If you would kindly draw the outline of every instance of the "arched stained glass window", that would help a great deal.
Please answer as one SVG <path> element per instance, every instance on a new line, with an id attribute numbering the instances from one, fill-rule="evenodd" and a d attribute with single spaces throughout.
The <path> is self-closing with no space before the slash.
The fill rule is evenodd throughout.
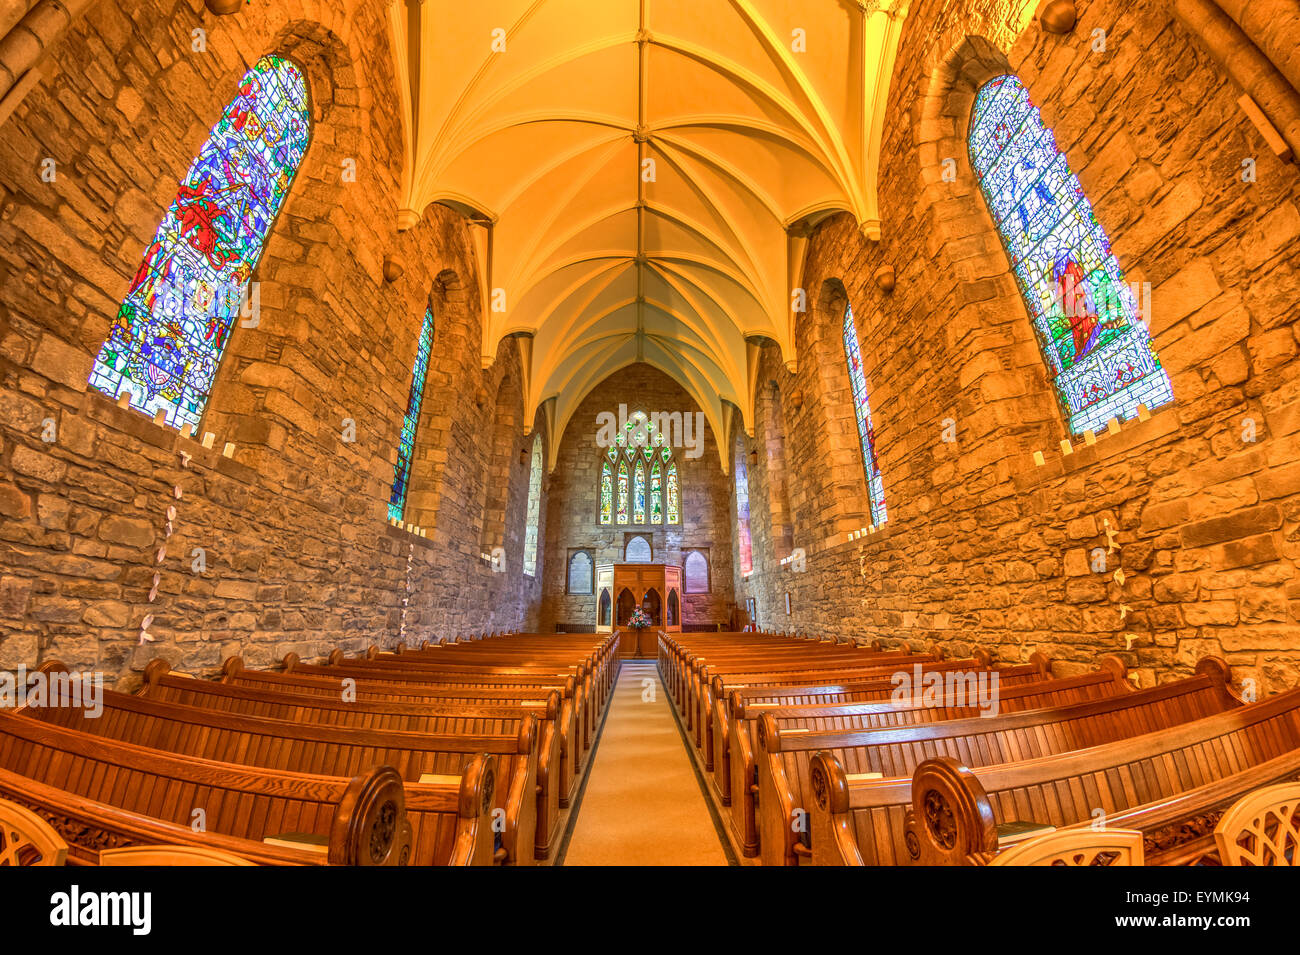
<path id="1" fill-rule="evenodd" d="M 542 471 L 543 467 L 543 448 L 540 434 L 535 434 L 532 451 L 527 504 L 524 550 L 524 573 L 529 576 L 536 576 Z"/>
<path id="2" fill-rule="evenodd" d="M 629 482 L 629 472 L 626 460 L 620 460 L 617 472 L 618 492 L 618 524 L 628 524 Z"/>
<path id="3" fill-rule="evenodd" d="M 635 468 L 633 484 L 633 524 L 645 524 L 646 512 L 646 470 L 643 462 L 638 461 Z"/>
<path id="4" fill-rule="evenodd" d="M 163 409 L 168 423 L 178 428 L 185 424 L 199 427 L 234 319 L 244 306 L 247 283 L 261 256 L 270 229 L 287 195 L 310 140 L 311 126 L 307 83 L 300 69 L 287 59 L 266 55 L 251 67 L 189 168 L 142 261 L 92 369 L 89 385 L 113 397 L 129 391 L 133 405 L 151 416 Z"/>
<path id="5" fill-rule="evenodd" d="M 602 467 L 600 493 L 600 524 L 607 525 L 612 524 L 613 512 L 613 478 L 611 465 L 609 461 L 602 461 Z"/>
<path id="6" fill-rule="evenodd" d="M 634 411 L 619 428 L 611 427 L 609 436 L 598 437 L 598 443 L 607 444 L 602 462 L 601 509 L 600 523 L 607 524 L 634 525 L 680 523 L 680 489 L 673 449 L 666 432 L 681 428 L 680 414 L 648 416 L 644 411 Z M 606 508 L 605 484 L 608 474 L 610 507 Z M 617 509 L 613 505 L 615 480 L 618 492 Z"/>
<path id="7" fill-rule="evenodd" d="M 663 524 L 662 498 L 662 481 L 661 462 L 656 460 L 652 466 L 650 478 L 650 522 L 654 524 Z"/>
<path id="8" fill-rule="evenodd" d="M 668 466 L 666 488 L 665 492 L 666 504 L 665 508 L 666 522 L 670 524 L 680 523 L 681 519 L 680 510 L 680 492 L 676 462 L 670 462 Z"/>
<path id="9" fill-rule="evenodd" d="M 853 402 L 868 493 L 871 525 L 878 527 L 886 522 L 887 518 L 883 489 L 883 480 L 880 470 L 874 433 L 856 328 L 851 308 L 846 302 L 843 326 L 843 339 L 851 386 Z"/>
<path id="10" fill-rule="evenodd" d="M 742 575 L 752 574 L 752 548 L 749 524 L 749 496 L 747 470 L 743 440 L 738 439 L 733 464 L 736 497 L 739 563 Z"/>
<path id="11" fill-rule="evenodd" d="M 1072 434 L 1102 428 L 1112 418 L 1134 418 L 1140 404 L 1152 409 L 1173 400 L 1172 384 L 1150 345 L 1148 330 L 1138 311 L 1137 300 L 1077 179 L 1019 79 L 1011 74 L 993 78 L 980 89 L 972 113 L 968 144 L 971 162 L 1007 252 L 1050 370 L 1059 401 Z"/>
<path id="12" fill-rule="evenodd" d="M 413 365 L 412 379 L 408 402 L 399 439 L 398 457 L 395 466 L 394 481 L 389 503 L 389 518 L 399 521 L 403 519 L 410 474 L 434 330 L 432 307 L 427 307 Z"/>

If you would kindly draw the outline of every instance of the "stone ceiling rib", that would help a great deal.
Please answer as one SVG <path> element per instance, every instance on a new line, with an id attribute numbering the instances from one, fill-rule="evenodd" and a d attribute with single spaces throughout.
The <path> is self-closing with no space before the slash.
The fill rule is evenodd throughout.
<path id="1" fill-rule="evenodd" d="M 853 214 L 866 236 L 879 237 L 875 184 L 882 113 L 907 0 L 499 0 L 470 5 L 445 0 L 396 0 L 390 16 L 406 135 L 406 202 L 398 225 L 409 228 L 430 201 L 469 211 L 491 236 L 484 268 L 483 361 L 490 362 L 505 335 L 528 333 L 532 343 L 526 371 L 526 420 L 546 401 L 548 420 L 562 432 L 582 397 L 604 377 L 638 360 L 653 364 L 678 381 L 700 405 L 715 430 L 724 427 L 733 405 L 751 431 L 753 340 L 771 339 L 789 365 L 794 359 L 790 278 L 800 275 L 805 242 L 790 241 L 807 223 L 837 210 Z M 805 31 L 809 53 L 793 48 L 794 29 Z M 726 435 L 719 432 L 720 465 L 729 467 Z M 496 290 L 504 295 L 505 311 L 491 311 Z"/>

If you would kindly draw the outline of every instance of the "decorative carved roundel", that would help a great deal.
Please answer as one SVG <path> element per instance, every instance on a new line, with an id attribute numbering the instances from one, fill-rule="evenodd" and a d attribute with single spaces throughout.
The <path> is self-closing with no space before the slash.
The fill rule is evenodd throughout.
<path id="1" fill-rule="evenodd" d="M 812 769 L 811 783 L 816 805 L 821 810 L 826 811 L 828 803 L 828 783 L 824 771 L 819 765 Z"/>
<path id="2" fill-rule="evenodd" d="M 395 837 L 397 814 L 397 808 L 395 800 L 388 800 L 382 806 L 376 816 L 370 832 L 370 851 L 372 863 L 376 865 L 380 864 L 391 849 Z"/>
<path id="3" fill-rule="evenodd" d="M 947 851 L 955 848 L 957 839 L 956 827 L 954 814 L 946 799 L 938 790 L 930 789 L 925 794 L 923 803 L 926 826 L 937 844 Z"/>
<path id="4" fill-rule="evenodd" d="M 486 813 L 490 809 L 495 789 L 495 770 L 488 772 L 484 778 L 481 811 Z"/>

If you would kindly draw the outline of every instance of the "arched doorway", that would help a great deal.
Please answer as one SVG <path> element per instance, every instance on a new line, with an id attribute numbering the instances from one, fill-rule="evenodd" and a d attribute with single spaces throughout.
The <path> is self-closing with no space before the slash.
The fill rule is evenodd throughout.
<path id="1" fill-rule="evenodd" d="M 636 605 L 636 601 L 631 591 L 625 587 L 621 591 L 618 597 L 617 604 L 617 621 L 619 626 L 627 626 Z"/>
<path id="2" fill-rule="evenodd" d="M 662 606 L 662 602 L 658 591 L 653 588 L 647 591 L 642 601 L 642 608 L 650 618 L 652 626 L 658 627 L 662 626 L 661 612 Z"/>
<path id="3" fill-rule="evenodd" d="M 598 626 L 609 626 L 611 622 L 612 602 L 609 589 L 602 589 L 599 598 L 598 621 Z"/>
<path id="4" fill-rule="evenodd" d="M 669 591 L 669 595 L 667 603 L 666 627 L 674 627 L 678 625 L 680 616 L 680 606 L 677 591 L 674 589 Z"/>

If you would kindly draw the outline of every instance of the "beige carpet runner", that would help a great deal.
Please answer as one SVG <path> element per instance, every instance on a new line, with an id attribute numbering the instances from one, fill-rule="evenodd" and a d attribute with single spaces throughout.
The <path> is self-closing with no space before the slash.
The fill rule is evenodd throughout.
<path id="1" fill-rule="evenodd" d="M 652 662 L 623 662 L 568 843 L 561 861 L 563 865 L 728 865 L 728 860 L 657 670 Z"/>

